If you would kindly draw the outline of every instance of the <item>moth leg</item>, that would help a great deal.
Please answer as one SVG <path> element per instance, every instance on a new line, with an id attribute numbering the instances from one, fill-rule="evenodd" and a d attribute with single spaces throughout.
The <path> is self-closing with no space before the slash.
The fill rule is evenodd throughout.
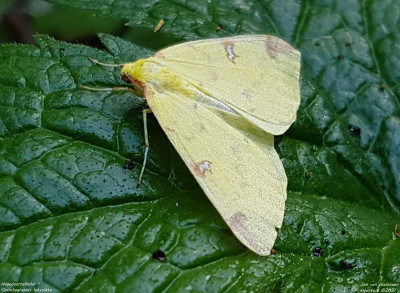
<path id="1" fill-rule="evenodd" d="M 147 114 L 153 113 L 151 112 L 153 111 L 149 108 L 142 110 L 143 115 L 144 133 L 145 143 L 146 147 L 144 155 L 144 159 L 138 182 L 138 185 L 140 185 L 142 181 L 142 179 L 146 164 L 147 160 L 148 153 L 149 147 L 149 143 L 147 125 Z"/>

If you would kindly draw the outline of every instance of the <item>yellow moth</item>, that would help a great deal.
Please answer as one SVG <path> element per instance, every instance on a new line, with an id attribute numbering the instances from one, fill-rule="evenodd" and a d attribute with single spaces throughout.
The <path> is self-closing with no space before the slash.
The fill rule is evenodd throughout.
<path id="1" fill-rule="evenodd" d="M 284 41 L 276 37 L 265 35 L 245 35 L 227 38 L 202 40 L 184 43 L 158 51 L 154 56 L 123 65 L 121 76 L 125 82 L 132 83 L 139 94 L 145 97 L 148 105 L 171 142 L 203 190 L 237 238 L 247 247 L 259 255 L 269 255 L 283 221 L 285 207 L 287 180 L 283 166 L 274 147 L 274 135 L 279 135 L 286 131 L 295 120 L 300 101 L 299 85 L 300 53 Z"/>

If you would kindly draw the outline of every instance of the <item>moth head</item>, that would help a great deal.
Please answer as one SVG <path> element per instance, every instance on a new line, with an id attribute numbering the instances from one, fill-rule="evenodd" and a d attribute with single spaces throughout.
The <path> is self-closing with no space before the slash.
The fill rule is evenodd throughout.
<path id="1" fill-rule="evenodd" d="M 144 59 L 140 59 L 135 62 L 125 64 L 122 68 L 121 73 L 121 80 L 127 83 L 132 84 L 134 85 L 135 89 L 138 93 L 138 95 L 143 96 L 143 92 L 145 85 L 145 80 L 143 76 L 143 67 Z"/>

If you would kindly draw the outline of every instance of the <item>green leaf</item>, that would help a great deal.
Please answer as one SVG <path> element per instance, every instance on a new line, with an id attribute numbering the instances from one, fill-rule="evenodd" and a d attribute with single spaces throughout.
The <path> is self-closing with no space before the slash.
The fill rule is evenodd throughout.
<path id="1" fill-rule="evenodd" d="M 113 1 L 51 0 L 56 3 L 92 10 L 103 16 L 129 20 L 129 25 L 144 28 L 142 34 L 148 41 L 166 33 L 175 38 L 189 39 L 249 33 L 278 34 L 302 52 L 301 91 L 302 104 L 296 122 L 286 134 L 276 139 L 276 145 L 289 179 L 287 207 L 283 226 L 278 235 L 274 255 L 262 258 L 250 252 L 237 241 L 194 180 L 154 119 L 150 117 L 149 130 L 151 147 L 143 184 L 136 186 L 144 151 L 142 112 L 144 100 L 127 92 L 94 92 L 79 88 L 80 84 L 96 87 L 124 86 L 119 76 L 119 69 L 92 64 L 88 56 L 106 63 L 123 63 L 151 55 L 153 51 L 110 35 L 100 35 L 105 50 L 61 42 L 45 36 L 36 36 L 38 47 L 10 44 L 0 46 L 0 265 L 0 279 L 6 283 L 34 282 L 34 286 L 1 284 L 2 288 L 51 289 L 55 292 L 323 292 L 359 291 L 363 289 L 390 288 L 400 291 L 400 241 L 394 234 L 395 225 L 400 223 L 400 114 L 399 85 L 400 78 L 398 17 L 399 3 L 390 0 L 348 1 L 251 1 L 234 3 L 209 1 Z M 151 32 L 162 17 L 166 22 L 160 33 Z M 123 168 L 132 158 L 137 166 L 132 170 Z M 159 250 L 166 254 L 165 262 L 152 254 Z"/>
<path id="2" fill-rule="evenodd" d="M 282 4 L 277 1 L 262 2 L 256 1 L 249 1 L 245 2 L 239 1 L 207 1 L 197 0 L 193 1 L 167 0 L 138 1 L 120 0 L 113 1 L 103 0 L 70 0 L 50 0 L 49 2 L 66 5 L 70 7 L 87 9 L 95 11 L 98 15 L 127 20 L 127 26 L 143 28 L 153 32 L 160 19 L 164 19 L 165 23 L 161 30 L 176 37 L 185 38 L 194 38 L 227 35 L 241 33 L 263 33 L 267 31 L 276 35 L 292 36 L 297 23 L 296 18 L 300 16 L 301 8 L 299 4 L 292 0 Z"/>

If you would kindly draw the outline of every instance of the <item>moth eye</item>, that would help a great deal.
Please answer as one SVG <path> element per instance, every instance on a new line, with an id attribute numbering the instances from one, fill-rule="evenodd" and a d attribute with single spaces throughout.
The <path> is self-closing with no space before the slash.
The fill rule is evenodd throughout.
<path id="1" fill-rule="evenodd" d="M 121 80 L 127 83 L 132 84 L 133 82 L 131 79 L 130 75 L 126 74 L 122 74 L 121 76 Z"/>

